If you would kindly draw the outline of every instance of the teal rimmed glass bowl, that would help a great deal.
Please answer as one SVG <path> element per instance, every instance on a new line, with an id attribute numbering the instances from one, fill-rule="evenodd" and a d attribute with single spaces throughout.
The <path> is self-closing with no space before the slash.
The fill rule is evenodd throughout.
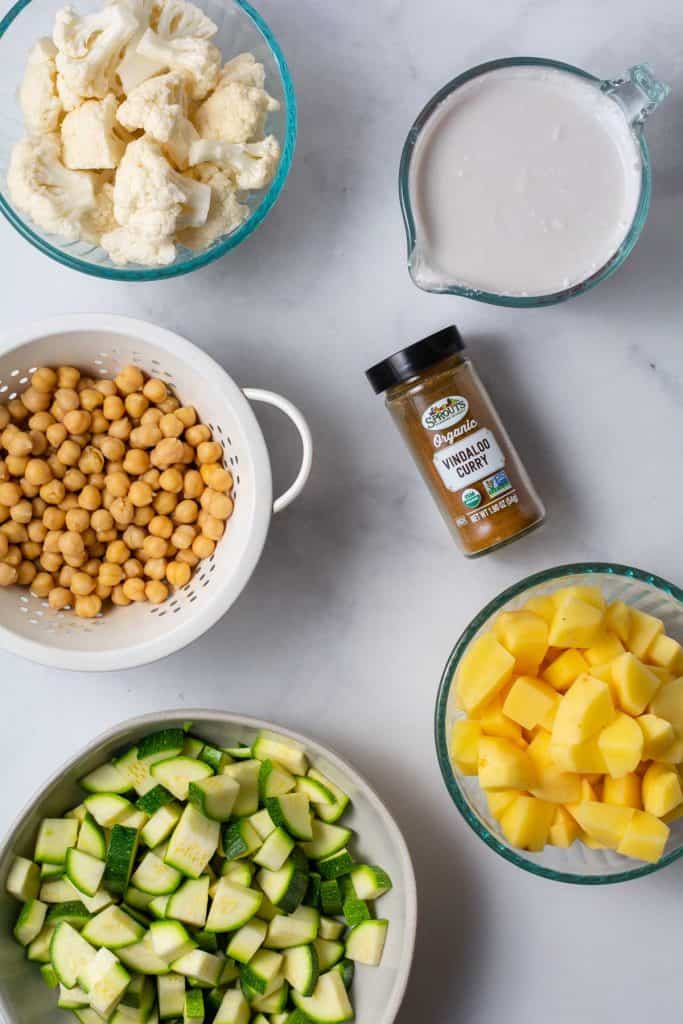
<path id="1" fill-rule="evenodd" d="M 219 27 L 212 42 L 222 51 L 224 62 L 243 51 L 252 51 L 265 68 L 267 90 L 281 103 L 281 109 L 269 116 L 267 131 L 278 137 L 282 153 L 276 176 L 267 190 L 251 193 L 246 200 L 251 215 L 235 230 L 216 240 L 211 247 L 198 254 L 179 246 L 175 262 L 165 267 L 144 268 L 138 265 L 116 266 L 102 249 L 86 242 L 69 242 L 42 231 L 15 209 L 7 192 L 6 175 L 12 147 L 25 133 L 17 96 L 29 49 L 40 36 L 50 35 L 56 13 L 68 0 L 19 0 L 0 22 L 0 201 L 0 210 L 16 230 L 36 248 L 59 263 L 92 276 L 121 281 L 151 281 L 179 276 L 206 266 L 237 246 L 254 232 L 266 217 L 278 199 L 290 170 L 296 142 L 297 120 L 295 92 L 290 72 L 277 40 L 259 13 L 245 0 L 193 0 Z M 100 9 L 105 0 L 79 0 L 77 6 L 81 14 Z"/>
<path id="2" fill-rule="evenodd" d="M 657 864 L 648 864 L 621 856 L 612 851 L 590 849 L 577 841 L 567 850 L 549 846 L 539 853 L 531 853 L 513 848 L 503 836 L 498 824 L 489 812 L 485 797 L 476 777 L 464 776 L 452 763 L 449 754 L 449 738 L 454 722 L 465 715 L 455 705 L 453 683 L 463 654 L 472 640 L 490 628 L 495 617 L 503 612 L 520 608 L 530 597 L 550 593 L 562 586 L 591 583 L 600 587 L 609 601 L 621 600 L 663 620 L 667 632 L 683 643 L 683 590 L 662 578 L 635 568 L 611 563 L 587 562 L 559 566 L 532 575 L 508 588 L 483 608 L 465 630 L 453 649 L 443 673 L 437 699 L 435 717 L 435 736 L 438 759 L 443 778 L 452 800 L 473 831 L 495 852 L 513 864 L 531 873 L 551 880 L 586 885 L 598 885 L 626 881 L 644 876 L 662 868 L 683 856 L 683 819 L 673 822 L 664 855 Z"/>

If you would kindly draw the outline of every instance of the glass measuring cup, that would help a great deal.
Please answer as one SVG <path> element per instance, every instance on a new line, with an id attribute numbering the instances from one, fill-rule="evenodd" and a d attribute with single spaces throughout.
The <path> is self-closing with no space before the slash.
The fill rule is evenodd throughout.
<path id="1" fill-rule="evenodd" d="M 670 91 L 668 86 L 657 80 L 649 66 L 645 64 L 635 65 L 620 78 L 603 80 L 573 65 L 541 58 L 519 57 L 491 61 L 468 70 L 444 86 L 426 105 L 411 128 L 403 148 L 399 176 L 399 191 L 408 244 L 408 267 L 414 283 L 425 291 L 459 295 L 492 304 L 516 307 L 534 307 L 558 303 L 583 292 L 610 276 L 624 261 L 632 250 L 641 232 L 647 216 L 651 192 L 651 172 L 649 154 L 643 130 L 646 119 Z M 534 66 L 568 72 L 596 85 L 599 90 L 614 100 L 633 134 L 640 156 L 640 190 L 632 222 L 621 243 L 603 264 L 583 280 L 561 290 L 540 294 L 507 294 L 481 290 L 450 278 L 431 265 L 428 251 L 416 211 L 416 197 L 413 192 L 412 173 L 413 161 L 424 131 L 437 109 L 461 87 L 475 78 L 497 69 Z"/>

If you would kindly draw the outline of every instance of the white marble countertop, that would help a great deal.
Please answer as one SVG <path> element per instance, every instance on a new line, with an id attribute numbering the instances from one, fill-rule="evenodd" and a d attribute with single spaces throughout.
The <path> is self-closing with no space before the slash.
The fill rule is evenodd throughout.
<path id="1" fill-rule="evenodd" d="M 52 768 L 103 728 L 133 714 L 174 706 L 212 706 L 274 718 L 326 741 L 355 763 L 393 807 L 413 853 L 419 884 L 420 923 L 415 967 L 399 1023 L 525 1024 L 595 1022 L 617 1016 L 626 1024 L 658 1019 L 680 1008 L 680 984 L 673 963 L 679 940 L 683 862 L 637 883 L 599 890 L 556 885 L 527 876 L 486 849 L 458 816 L 440 780 L 432 739 L 433 702 L 441 668 L 458 634 L 474 613 L 501 589 L 536 569 L 582 559 L 625 561 L 683 583 L 681 528 L 683 433 L 682 260 L 683 72 L 680 5 L 674 0 L 581 0 L 455 4 L 450 0 L 381 0 L 343 5 L 332 0 L 260 1 L 291 62 L 300 100 L 300 142 L 290 182 L 270 220 L 236 253 L 190 278 L 144 286 L 99 282 L 52 264 L 1 223 L 2 321 L 7 327 L 60 312 L 102 310 L 146 318 L 180 331 L 217 357 L 241 384 L 278 389 L 302 407 L 317 442 L 314 472 L 303 498 L 274 522 L 259 570 L 231 614 L 191 648 L 161 663 L 120 675 L 92 676 L 54 672 L 5 656 L 3 667 L 4 710 L 0 727 L 7 783 L 0 789 L 0 833 Z M 407 276 L 396 184 L 399 151 L 413 117 L 433 91 L 456 73 L 485 59 L 520 53 L 563 58 L 607 77 L 645 59 L 675 88 L 647 131 L 654 165 L 654 199 L 648 223 L 634 254 L 612 280 L 572 303 L 544 310 L 514 311 L 420 293 Z M 549 509 L 546 528 L 491 558 L 467 563 L 451 542 L 389 418 L 362 376 L 367 365 L 453 320 L 458 323 Z M 295 471 L 296 445 L 273 414 L 262 418 L 280 485 Z"/>

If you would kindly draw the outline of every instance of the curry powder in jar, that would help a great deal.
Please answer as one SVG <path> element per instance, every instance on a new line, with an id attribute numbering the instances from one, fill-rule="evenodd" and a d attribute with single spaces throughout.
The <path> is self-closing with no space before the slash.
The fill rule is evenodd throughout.
<path id="1" fill-rule="evenodd" d="M 453 325 L 398 352 L 368 370 L 366 376 L 377 394 L 386 392 L 386 403 L 452 534 L 467 557 L 477 557 L 504 546 L 543 523 L 546 512 L 468 355 L 458 330 Z"/>

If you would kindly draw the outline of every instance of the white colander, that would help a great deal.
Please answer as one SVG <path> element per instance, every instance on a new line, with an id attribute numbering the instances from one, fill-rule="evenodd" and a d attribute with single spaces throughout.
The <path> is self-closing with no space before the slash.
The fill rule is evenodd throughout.
<path id="1" fill-rule="evenodd" d="M 222 367 L 193 344 L 173 333 L 143 321 L 107 315 L 86 314 L 62 317 L 5 334 L 0 342 L 0 404 L 19 394 L 28 386 L 30 373 L 40 365 L 75 365 L 92 376 L 114 376 L 125 364 L 134 364 L 171 385 L 183 403 L 193 405 L 224 449 L 224 465 L 233 473 L 235 511 L 213 555 L 199 564 L 189 584 L 175 591 L 163 605 L 135 604 L 110 609 L 94 619 L 78 619 L 73 612 L 52 610 L 46 601 L 19 587 L 0 588 L 0 647 L 48 666 L 85 671 L 109 671 L 141 665 L 175 652 L 201 635 L 229 609 L 248 581 L 262 552 L 272 515 L 288 506 L 302 490 L 310 472 L 312 453 L 310 430 L 300 412 L 287 399 L 267 391 L 239 388 Z M 292 420 L 303 442 L 302 464 L 293 485 L 273 503 L 270 463 L 264 437 L 247 399 L 275 405 Z"/>

